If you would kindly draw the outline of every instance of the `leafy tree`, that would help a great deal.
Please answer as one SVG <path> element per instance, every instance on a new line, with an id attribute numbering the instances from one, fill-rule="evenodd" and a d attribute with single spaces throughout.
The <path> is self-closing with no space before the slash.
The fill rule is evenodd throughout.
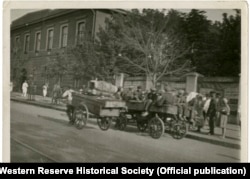
<path id="1" fill-rule="evenodd" d="M 240 71 L 240 11 L 236 11 L 236 15 L 228 17 L 227 14 L 223 14 L 223 22 L 217 22 L 219 21 L 214 22 L 208 21 L 204 11 L 194 9 L 189 12 L 183 16 L 185 20 L 183 22 L 183 30 L 187 37 L 189 45 L 192 49 L 190 55 L 192 60 L 192 64 L 196 69 L 197 72 L 201 73 L 206 76 L 237 76 Z"/>
<path id="2" fill-rule="evenodd" d="M 129 74 L 144 75 L 149 76 L 154 86 L 158 80 L 165 75 L 175 75 L 187 72 L 191 69 L 189 65 L 189 60 L 185 58 L 189 51 L 189 47 L 187 46 L 185 36 L 178 29 L 179 24 L 182 20 L 179 12 L 172 10 L 167 13 L 164 9 L 162 11 L 150 9 L 143 9 L 141 12 L 135 9 L 125 15 L 117 14 L 113 14 L 113 18 L 111 20 L 107 20 L 107 29 L 101 29 L 99 36 L 101 48 L 100 50 L 104 57 L 111 59 L 111 63 L 116 64 L 118 70 Z"/>
<path id="3" fill-rule="evenodd" d="M 14 90 L 21 90 L 22 83 L 26 80 L 27 80 L 28 76 L 28 72 L 25 67 L 26 63 L 28 62 L 29 58 L 25 55 L 20 47 L 20 45 L 16 45 L 15 47 L 11 49 L 11 64 L 10 62 L 11 68 L 11 81 L 13 82 L 14 86 Z"/>
<path id="4" fill-rule="evenodd" d="M 109 79 L 110 75 L 113 74 L 112 72 L 115 68 L 114 64 L 112 64 L 112 59 L 107 56 L 105 56 L 100 49 L 103 48 L 97 43 L 96 43 L 92 40 L 87 40 L 81 45 L 71 49 L 71 53 L 73 56 L 72 64 L 73 74 L 74 78 L 77 79 L 83 78 L 89 80 L 99 78 L 97 79 L 105 80 Z"/>
<path id="5" fill-rule="evenodd" d="M 47 77 L 48 79 L 52 78 L 56 78 L 57 82 L 60 84 L 64 75 L 69 74 L 70 74 L 71 70 L 71 60 L 70 62 L 69 57 L 66 52 L 65 54 L 64 52 L 62 53 L 57 53 L 55 57 L 48 57 L 47 62 L 43 67 L 44 71 L 43 72 L 43 76 Z"/>
<path id="6" fill-rule="evenodd" d="M 241 62 L 240 64 L 241 58 L 241 19 L 240 10 L 236 10 L 236 15 L 234 16 L 228 16 L 225 12 L 223 15 L 223 20 L 220 26 L 220 53 L 218 54 L 219 58 L 218 61 L 219 65 L 219 69 L 220 69 L 217 74 L 221 76 L 237 76 L 240 72 Z"/>

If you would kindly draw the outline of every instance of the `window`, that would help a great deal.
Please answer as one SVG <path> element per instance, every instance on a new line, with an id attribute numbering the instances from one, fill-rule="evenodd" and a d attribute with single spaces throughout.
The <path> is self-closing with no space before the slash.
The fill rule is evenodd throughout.
<path id="1" fill-rule="evenodd" d="M 40 51 L 41 39 L 41 32 L 37 32 L 35 38 L 35 50 L 36 52 Z"/>
<path id="2" fill-rule="evenodd" d="M 77 39 L 77 45 L 82 44 L 84 39 L 85 27 L 85 22 L 79 22 L 77 25 L 77 36 L 76 41 Z"/>
<path id="3" fill-rule="evenodd" d="M 48 29 L 47 34 L 47 49 L 49 52 L 52 48 L 53 44 L 53 37 L 54 33 L 53 29 Z"/>
<path id="4" fill-rule="evenodd" d="M 24 44 L 24 53 L 27 53 L 29 50 L 30 39 L 30 35 L 25 35 Z"/>
<path id="5" fill-rule="evenodd" d="M 17 53 L 19 51 L 20 47 L 20 36 L 16 36 L 15 39 L 14 53 Z"/>
<path id="6" fill-rule="evenodd" d="M 60 47 L 66 47 L 67 45 L 68 31 L 68 27 L 69 26 L 65 25 L 61 27 L 61 31 L 60 42 Z"/>
<path id="7" fill-rule="evenodd" d="M 15 43 L 16 47 L 20 46 L 20 37 L 18 35 L 15 40 Z"/>

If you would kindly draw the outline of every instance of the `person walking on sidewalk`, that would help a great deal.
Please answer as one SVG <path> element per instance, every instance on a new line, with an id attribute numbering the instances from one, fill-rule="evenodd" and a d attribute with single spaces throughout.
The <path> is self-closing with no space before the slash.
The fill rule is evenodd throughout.
<path id="1" fill-rule="evenodd" d="M 52 94 L 52 103 L 58 104 L 58 101 L 61 96 L 62 92 L 61 88 L 59 84 L 60 83 L 56 83 L 54 86 Z"/>
<path id="2" fill-rule="evenodd" d="M 24 94 L 22 94 L 25 98 L 27 95 L 27 93 L 29 85 L 28 84 L 26 80 L 25 80 L 23 84 L 22 85 L 22 93 Z"/>
<path id="3" fill-rule="evenodd" d="M 47 96 L 48 84 L 49 83 L 45 83 L 43 86 L 43 97 L 45 98 Z"/>
<path id="4" fill-rule="evenodd" d="M 228 104 L 228 100 L 225 98 L 223 98 L 222 103 L 221 109 L 220 112 L 220 126 L 222 130 L 222 138 L 225 138 L 226 132 L 227 123 L 228 119 L 228 115 L 230 114 L 230 108 Z"/>
<path id="5" fill-rule="evenodd" d="M 203 111 L 204 121 L 204 125 L 206 125 L 206 122 L 209 123 L 209 118 L 207 114 L 211 99 L 210 95 L 209 95 L 207 92 L 206 97 L 204 101 Z"/>
<path id="6" fill-rule="evenodd" d="M 216 94 L 213 90 L 212 92 L 210 92 L 211 99 L 208 110 L 207 114 L 209 118 L 209 126 L 210 130 L 208 134 L 210 135 L 214 135 L 214 128 L 217 109 Z"/>

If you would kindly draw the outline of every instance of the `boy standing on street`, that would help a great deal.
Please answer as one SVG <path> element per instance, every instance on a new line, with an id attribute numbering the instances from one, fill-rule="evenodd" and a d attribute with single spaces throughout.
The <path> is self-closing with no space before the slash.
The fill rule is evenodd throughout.
<path id="1" fill-rule="evenodd" d="M 71 119 L 74 111 L 74 108 L 72 104 L 72 98 L 73 100 L 72 95 L 72 94 L 74 91 L 71 87 L 70 85 L 64 93 L 63 93 L 62 97 L 65 98 L 67 97 L 67 108 L 66 112 L 69 118 L 70 119 Z"/>

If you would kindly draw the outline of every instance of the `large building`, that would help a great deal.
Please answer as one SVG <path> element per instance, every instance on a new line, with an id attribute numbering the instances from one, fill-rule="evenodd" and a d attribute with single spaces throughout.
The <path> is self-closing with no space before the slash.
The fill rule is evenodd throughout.
<path id="1" fill-rule="evenodd" d="M 34 81 L 37 87 L 37 93 L 40 93 L 43 83 L 49 82 L 51 87 L 53 86 L 57 79 L 49 79 L 41 72 L 46 70 L 45 64 L 59 53 L 63 53 L 67 47 L 76 46 L 82 44 L 85 40 L 96 39 L 99 28 L 105 26 L 105 19 L 111 16 L 111 13 L 124 13 L 125 11 L 117 9 L 63 9 L 49 10 L 44 10 L 38 11 L 27 14 L 20 18 L 12 22 L 11 27 L 11 81 L 13 81 L 15 90 L 20 89 L 20 84 L 26 79 L 30 81 Z M 67 84 L 74 85 L 74 81 L 69 75 L 61 81 L 62 86 Z"/>

